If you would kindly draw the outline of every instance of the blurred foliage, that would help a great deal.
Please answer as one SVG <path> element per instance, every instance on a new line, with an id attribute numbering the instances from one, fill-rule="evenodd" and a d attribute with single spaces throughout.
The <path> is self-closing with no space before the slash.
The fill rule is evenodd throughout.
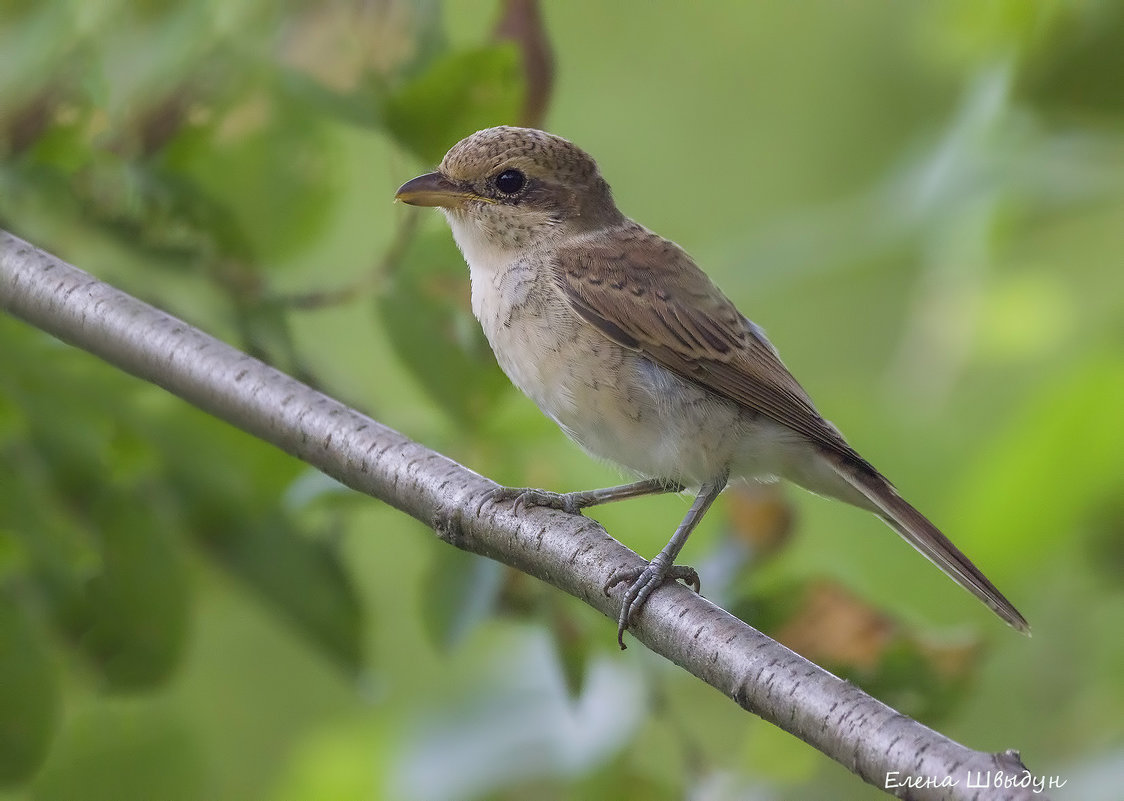
<path id="1" fill-rule="evenodd" d="M 465 268 L 451 236 L 441 231 L 427 231 L 413 238 L 403 252 L 378 299 L 379 308 L 389 342 L 403 363 L 409 365 L 414 377 L 445 412 L 461 424 L 475 426 L 493 408 L 499 395 L 509 386 L 506 379 L 495 367 L 494 358 L 471 313 L 465 285 Z"/>
<path id="2" fill-rule="evenodd" d="M 576 451 L 500 375 L 469 309 L 466 271 L 439 216 L 391 206 L 395 186 L 432 166 L 457 139 L 487 124 L 544 122 L 597 156 L 624 211 L 685 245 L 750 316 L 765 327 L 827 414 L 976 560 L 1033 622 L 1032 641 L 1010 634 L 868 516 L 766 487 L 730 491 L 686 549 L 709 597 L 883 699 L 975 748 L 1018 747 L 1037 773 L 1062 776 L 1081 799 L 1116 798 L 1124 762 L 1124 580 L 1124 83 L 1124 6 L 1107 0 L 952 0 L 943 3 L 641 4 L 498 2 L 97 2 L 15 0 L 0 9 L 0 226 L 202 327 L 505 483 L 566 489 L 610 485 L 620 477 Z M 418 523 L 353 494 L 246 436 L 9 318 L 0 325 L 0 799 L 175 799 L 870 798 L 874 792 L 794 739 L 637 648 L 618 654 L 610 622 L 534 580 L 439 544 Z M 673 496 L 596 509 L 610 531 L 645 555 L 657 552 L 686 507 Z"/>

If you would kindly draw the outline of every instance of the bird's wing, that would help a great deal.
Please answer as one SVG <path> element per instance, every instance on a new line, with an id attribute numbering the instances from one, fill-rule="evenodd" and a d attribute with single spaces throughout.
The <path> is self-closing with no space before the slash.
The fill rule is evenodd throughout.
<path id="1" fill-rule="evenodd" d="M 804 390 L 791 375 L 759 328 L 744 317 L 679 246 L 639 226 L 627 226 L 613 232 L 613 236 L 584 239 L 579 246 L 561 249 L 554 266 L 554 278 L 563 297 L 579 315 L 621 345 L 638 352 L 676 374 L 808 437 L 811 441 L 850 460 L 866 463 L 818 413 Z"/>

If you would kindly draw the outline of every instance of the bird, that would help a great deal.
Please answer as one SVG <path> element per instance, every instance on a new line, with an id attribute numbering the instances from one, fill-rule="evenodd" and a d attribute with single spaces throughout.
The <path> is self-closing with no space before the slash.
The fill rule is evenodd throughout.
<path id="1" fill-rule="evenodd" d="M 787 369 L 762 329 L 744 316 L 682 248 L 622 214 L 594 158 L 565 138 L 536 129 L 501 126 L 477 131 L 452 146 L 436 170 L 408 181 L 395 192 L 397 202 L 441 209 L 469 269 L 472 310 L 506 376 L 587 453 L 635 473 L 639 480 L 616 487 L 560 493 L 541 489 L 498 487 L 486 500 L 552 507 L 574 513 L 593 505 L 656 493 L 692 491 L 695 499 L 665 547 L 642 568 L 617 569 L 605 585 L 606 593 L 624 583 L 617 633 L 618 645 L 652 593 L 666 580 L 680 580 L 700 591 L 697 572 L 675 562 L 688 537 L 730 480 L 785 481 L 874 513 L 924 556 L 1016 630 L 1029 634 L 1029 623 L 983 573 L 939 529 L 914 507 L 818 412 L 808 394 Z"/>

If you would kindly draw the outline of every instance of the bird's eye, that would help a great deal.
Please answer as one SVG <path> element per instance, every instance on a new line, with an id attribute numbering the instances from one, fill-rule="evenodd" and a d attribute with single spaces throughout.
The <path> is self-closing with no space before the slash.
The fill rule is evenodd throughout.
<path id="1" fill-rule="evenodd" d="M 500 173 L 495 180 L 495 185 L 498 191 L 507 195 L 513 195 L 522 190 L 526 183 L 526 179 L 523 173 L 514 169 L 507 169 Z"/>

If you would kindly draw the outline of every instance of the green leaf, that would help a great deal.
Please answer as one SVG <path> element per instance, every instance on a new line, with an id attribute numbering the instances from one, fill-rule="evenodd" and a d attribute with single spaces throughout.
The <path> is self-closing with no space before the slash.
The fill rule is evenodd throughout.
<path id="1" fill-rule="evenodd" d="M 434 550 L 426 577 L 421 583 L 423 590 L 421 609 L 426 630 L 434 643 L 441 649 L 451 649 L 461 642 L 473 628 L 492 613 L 502 585 L 504 567 L 497 562 L 450 547 L 442 547 Z"/>
<path id="2" fill-rule="evenodd" d="M 6 593 L 0 592 L 0 785 L 14 784 L 30 777 L 42 763 L 55 733 L 59 716 L 59 698 L 54 669 L 37 634 L 22 608 Z"/>
<path id="3" fill-rule="evenodd" d="M 66 799 L 89 801 L 195 801 L 215 797 L 215 787 L 208 783 L 205 767 L 211 754 L 206 753 L 190 725 L 170 712 L 167 705 L 109 703 L 86 707 L 70 718 L 49 760 L 31 786 L 31 797 L 39 801 L 62 801 Z"/>
<path id="4" fill-rule="evenodd" d="M 137 399 L 152 391 L 88 358 L 36 334 L 11 331 L 8 369 L 0 383 L 0 393 L 15 402 L 22 414 L 13 420 L 11 441 L 0 446 L 1 454 L 20 466 L 14 477 L 0 486 L 0 527 L 10 530 L 21 545 L 23 568 L 52 612 L 56 625 L 90 657 L 110 688 L 132 690 L 151 687 L 165 680 L 180 660 L 186 636 L 188 593 L 182 556 L 167 513 L 168 491 L 153 475 L 160 458 L 143 432 L 149 418 L 139 413 Z M 57 391 L 59 386 L 83 386 L 81 394 Z"/>
<path id="5" fill-rule="evenodd" d="M 212 553 L 224 566 L 246 583 L 263 599 L 349 674 L 356 675 L 365 663 L 362 644 L 363 614 L 356 591 L 335 547 L 303 536 L 283 515 L 273 514 L 253 523 L 243 520 L 235 527 L 223 525 L 220 531 L 200 531 Z"/>
<path id="6" fill-rule="evenodd" d="M 449 414 L 463 424 L 474 424 L 493 408 L 496 400 L 510 385 L 499 369 L 484 337 L 470 310 L 466 268 L 447 231 L 421 234 L 415 238 L 397 270 L 392 285 L 379 297 L 379 308 L 392 346 L 405 365 L 433 399 Z"/>
<path id="7" fill-rule="evenodd" d="M 158 166 L 151 168 L 151 181 L 160 182 L 169 194 L 173 213 L 182 205 L 182 221 L 215 234 L 216 242 L 237 246 L 245 239 L 246 247 L 226 247 L 221 255 L 236 255 L 260 264 L 284 258 L 319 235 L 337 197 L 336 176 L 337 150 L 320 117 L 309 113 L 308 105 L 298 105 L 283 94 L 260 91 L 237 99 L 211 128 L 203 130 L 188 129 L 168 143 Z"/>
<path id="8" fill-rule="evenodd" d="M 34 582 L 64 634 L 78 643 L 115 690 L 153 686 L 171 673 L 182 654 L 191 601 L 179 532 L 186 531 L 333 660 L 354 671 L 361 661 L 362 612 L 356 591 L 333 544 L 316 540 L 286 510 L 285 496 L 301 464 L 257 440 L 7 318 L 0 318 L 0 338 L 5 344 L 5 370 L 0 371 L 0 411 L 5 421 L 0 461 L 19 467 L 0 483 L 0 531 L 11 532 L 12 552 L 2 566 L 16 576 Z M 58 391 L 67 386 L 83 387 L 80 393 Z"/>
<path id="9" fill-rule="evenodd" d="M 1071 113 L 1118 115 L 1121 107 L 1119 75 L 1124 74 L 1124 53 L 1118 45 L 1124 33 L 1124 5 L 1117 3 L 1104 3 L 1085 6 L 1076 5 L 1059 9 L 1062 24 L 1051 26 L 1048 44 L 1023 74 L 1020 89 L 1035 105 L 1044 107 L 1052 113 L 1062 110 Z"/>
<path id="10" fill-rule="evenodd" d="M 164 449 L 179 456 L 170 466 L 169 484 L 177 489 L 186 528 L 216 561 L 245 583 L 276 612 L 350 674 L 363 666 L 362 632 L 364 627 L 364 610 L 334 541 L 317 539 L 286 510 L 285 495 L 301 465 L 255 439 L 197 412 L 184 410 L 178 426 L 158 431 Z"/>
<path id="11" fill-rule="evenodd" d="M 184 560 L 177 543 L 168 537 L 166 526 L 149 509 L 130 498 L 107 496 L 95 514 L 102 541 L 103 570 L 90 580 L 69 621 L 83 630 L 76 631 L 82 650 L 94 661 L 110 689 L 132 691 L 150 689 L 164 682 L 180 662 L 185 646 L 190 598 Z"/>
<path id="12" fill-rule="evenodd" d="M 591 657 L 595 652 L 595 646 L 609 629 L 599 626 L 596 631 L 591 633 L 582 619 L 572 613 L 570 604 L 563 601 L 554 592 L 547 595 L 547 602 L 551 612 L 548 630 L 554 646 L 558 661 L 558 666 L 563 678 L 569 697 L 576 702 L 580 699 L 584 689 Z"/>
<path id="13" fill-rule="evenodd" d="M 524 82 L 518 49 L 514 44 L 509 43 L 453 53 L 436 60 L 426 70 L 388 97 L 384 110 L 386 125 L 397 140 L 426 163 L 437 163 L 452 144 L 475 130 L 516 121 L 523 103 Z"/>

